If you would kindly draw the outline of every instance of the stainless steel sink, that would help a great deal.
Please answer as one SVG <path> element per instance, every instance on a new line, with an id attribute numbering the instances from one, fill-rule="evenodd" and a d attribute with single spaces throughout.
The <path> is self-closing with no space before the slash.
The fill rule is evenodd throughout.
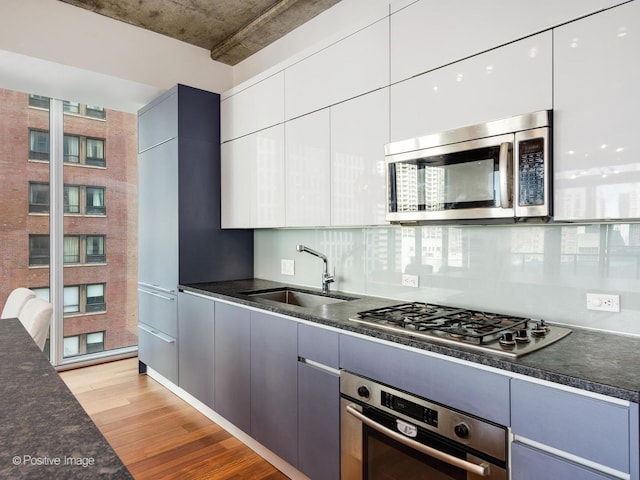
<path id="1" fill-rule="evenodd" d="M 289 288 L 283 288 L 279 289 L 274 289 L 259 291 L 245 292 L 244 294 L 257 301 L 265 301 L 269 303 L 273 302 L 309 308 L 324 305 L 344 302 L 357 299 L 352 297 L 338 296 L 333 296 L 329 294 L 316 293 L 297 290 Z"/>

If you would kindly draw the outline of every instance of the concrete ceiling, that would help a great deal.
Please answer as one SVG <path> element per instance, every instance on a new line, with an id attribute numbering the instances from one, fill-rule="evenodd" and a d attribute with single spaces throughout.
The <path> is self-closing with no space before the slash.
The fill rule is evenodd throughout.
<path id="1" fill-rule="evenodd" d="M 324 11 L 341 0 L 60 0 L 60 1 L 182 41 L 211 51 L 211 58 L 228 65 L 235 65 Z"/>

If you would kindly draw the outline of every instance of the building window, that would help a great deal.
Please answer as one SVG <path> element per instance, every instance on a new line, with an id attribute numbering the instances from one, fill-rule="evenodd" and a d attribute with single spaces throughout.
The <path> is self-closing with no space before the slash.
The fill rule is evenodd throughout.
<path id="1" fill-rule="evenodd" d="M 102 119 L 102 120 L 106 119 L 106 113 L 104 108 L 103 107 L 88 105 L 86 107 L 86 116 L 89 117 L 93 118 Z"/>
<path id="2" fill-rule="evenodd" d="M 70 235 L 64 236 L 63 245 L 64 264 L 79 264 L 106 263 L 105 244 L 105 235 Z M 49 266 L 49 235 L 29 235 L 29 266 Z"/>
<path id="3" fill-rule="evenodd" d="M 86 241 L 86 263 L 104 263 L 106 260 L 104 245 L 105 236 L 87 236 Z"/>
<path id="4" fill-rule="evenodd" d="M 29 183 L 29 213 L 49 213 L 49 185 L 44 183 Z"/>
<path id="5" fill-rule="evenodd" d="M 63 138 L 63 152 L 64 162 L 70 164 L 86 165 L 106 167 L 105 150 L 105 140 L 97 138 L 89 138 L 81 136 L 65 134 Z M 41 160 L 48 161 L 50 149 L 49 140 L 49 132 L 29 129 L 29 159 L 34 160 Z"/>
<path id="6" fill-rule="evenodd" d="M 39 95 L 31 94 L 29 96 L 29 105 L 34 107 L 41 108 L 49 109 L 49 105 L 50 101 L 49 97 Z"/>
<path id="7" fill-rule="evenodd" d="M 64 204 L 64 213 L 69 214 L 92 215 L 106 215 L 105 196 L 105 188 L 96 186 L 87 186 L 65 185 L 63 190 Z M 29 213 L 49 213 L 50 200 L 49 187 L 48 183 L 39 183 L 31 182 L 29 185 Z"/>
<path id="8" fill-rule="evenodd" d="M 94 284 L 86 286 L 86 312 L 106 311 L 105 297 L 104 292 L 105 286 L 102 282 L 101 284 Z"/>
<path id="9" fill-rule="evenodd" d="M 96 119 L 105 120 L 106 118 L 106 112 L 104 108 L 99 106 L 81 104 L 80 102 L 63 101 L 63 110 L 65 114 L 70 114 L 83 116 Z M 46 109 L 48 110 L 50 101 L 49 97 L 33 94 L 29 94 L 28 106 Z"/>
<path id="10" fill-rule="evenodd" d="M 49 160 L 49 133 L 47 132 L 36 130 L 29 130 L 30 137 L 29 158 L 36 160 Z"/>
<path id="11" fill-rule="evenodd" d="M 105 141 L 102 139 L 86 138 L 86 164 L 96 166 L 105 166 L 104 145 Z"/>
<path id="12" fill-rule="evenodd" d="M 80 104 L 77 102 L 64 101 L 63 104 L 63 109 L 65 113 L 79 114 L 80 112 Z"/>
<path id="13" fill-rule="evenodd" d="M 72 336 L 64 337 L 64 357 L 67 357 L 102 351 L 104 350 L 104 343 L 105 331 L 96 332 Z"/>
<path id="14" fill-rule="evenodd" d="M 29 235 L 29 265 L 33 266 L 44 265 L 49 265 L 49 235 Z"/>
<path id="15" fill-rule="evenodd" d="M 106 312 L 106 306 L 104 293 L 106 288 L 104 283 L 69 286 L 64 286 L 64 314 L 91 313 Z M 32 288 L 37 297 L 42 298 L 47 301 L 50 301 L 50 292 L 49 288 Z"/>
<path id="16" fill-rule="evenodd" d="M 93 215 L 105 215 L 106 213 L 104 194 L 104 187 L 86 187 L 86 206 L 85 213 Z"/>
<path id="17" fill-rule="evenodd" d="M 64 213 L 71 213 L 75 214 L 80 213 L 80 186 L 64 186 Z"/>

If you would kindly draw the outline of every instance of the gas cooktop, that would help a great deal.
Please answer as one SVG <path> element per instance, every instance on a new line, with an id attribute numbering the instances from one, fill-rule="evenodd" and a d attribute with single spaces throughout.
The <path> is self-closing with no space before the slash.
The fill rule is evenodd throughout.
<path id="1" fill-rule="evenodd" d="M 549 345 L 571 333 L 570 329 L 547 324 L 544 320 L 519 317 L 509 315 L 456 308 L 419 302 L 412 302 L 360 312 L 349 320 L 413 336 L 426 338 L 441 343 L 465 346 L 474 349 L 516 357 L 522 356 Z"/>

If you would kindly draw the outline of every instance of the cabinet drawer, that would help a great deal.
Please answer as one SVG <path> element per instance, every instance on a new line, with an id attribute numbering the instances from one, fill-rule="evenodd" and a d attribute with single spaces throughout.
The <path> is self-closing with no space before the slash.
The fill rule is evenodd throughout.
<path id="1" fill-rule="evenodd" d="M 139 321 L 172 337 L 177 338 L 177 297 L 171 294 L 144 288 L 138 288 L 139 317 Z"/>
<path id="2" fill-rule="evenodd" d="M 406 391 L 497 423 L 503 425 L 509 425 L 509 378 L 505 376 L 446 360 L 341 334 L 340 339 L 340 367 Z"/>
<path id="3" fill-rule="evenodd" d="M 514 379 L 511 386 L 511 395 L 512 429 L 514 434 L 623 472 L 630 472 L 630 453 L 629 449 L 630 427 L 630 413 L 628 407 L 522 380 Z"/>
<path id="4" fill-rule="evenodd" d="M 298 324 L 298 355 L 303 358 L 337 369 L 339 368 L 339 334 L 335 332 L 318 327 L 315 327 L 303 324 Z"/>
<path id="5" fill-rule="evenodd" d="M 178 369 L 177 346 L 176 339 L 159 331 L 151 326 L 143 324 L 139 324 L 138 333 L 138 354 L 139 360 L 168 379 L 173 383 L 178 384 Z"/>
<path id="6" fill-rule="evenodd" d="M 599 480 L 612 479 L 613 477 L 600 473 L 588 468 L 529 447 L 514 441 L 511 449 L 512 463 L 511 480 L 538 480 L 542 479 L 567 480 Z"/>

